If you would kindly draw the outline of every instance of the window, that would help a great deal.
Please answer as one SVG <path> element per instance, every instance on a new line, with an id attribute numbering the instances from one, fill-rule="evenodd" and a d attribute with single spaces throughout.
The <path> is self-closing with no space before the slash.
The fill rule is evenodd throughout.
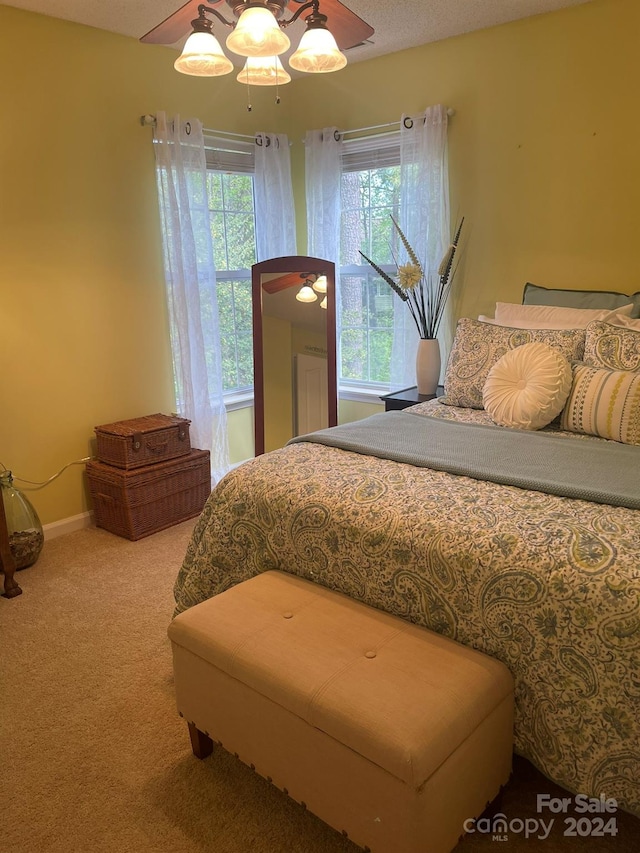
<path id="1" fill-rule="evenodd" d="M 400 187 L 400 151 L 398 134 L 390 134 L 385 137 L 351 140 L 344 143 L 341 189 L 341 206 L 342 210 L 340 255 L 341 325 L 341 351 L 340 386 L 377 389 L 389 387 L 394 323 L 392 292 L 387 284 L 359 255 L 360 250 L 390 274 L 396 272 L 397 236 L 390 217 L 398 218 Z"/>
<path id="2" fill-rule="evenodd" d="M 223 140 L 219 138 L 207 137 L 206 142 L 208 203 L 214 248 L 222 355 L 223 389 L 225 395 L 251 391 L 253 386 L 253 358 L 251 268 L 256 261 L 255 221 L 253 191 L 254 143 Z"/>
<path id="3" fill-rule="evenodd" d="M 342 218 L 341 223 L 340 280 L 341 299 L 340 386 L 373 390 L 389 388 L 393 335 L 393 302 L 391 289 L 359 255 L 359 249 L 392 275 L 396 272 L 397 238 L 390 216 L 398 217 L 400 186 L 400 142 L 398 133 L 376 138 L 349 140 L 344 143 L 341 189 Z M 208 202 L 214 247 L 223 365 L 223 391 L 227 395 L 249 393 L 253 385 L 251 267 L 256 261 L 255 221 L 253 188 L 254 143 L 208 136 L 206 143 L 208 178 Z"/>

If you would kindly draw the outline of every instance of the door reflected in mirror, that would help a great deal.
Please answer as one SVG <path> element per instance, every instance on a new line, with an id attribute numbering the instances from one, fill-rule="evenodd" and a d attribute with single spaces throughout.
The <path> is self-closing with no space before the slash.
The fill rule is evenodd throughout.
<path id="1" fill-rule="evenodd" d="M 304 256 L 293 256 L 268 260 L 252 267 L 254 334 L 255 455 L 282 447 L 294 436 L 333 426 L 337 423 L 337 403 L 334 266 L 331 262 Z"/>

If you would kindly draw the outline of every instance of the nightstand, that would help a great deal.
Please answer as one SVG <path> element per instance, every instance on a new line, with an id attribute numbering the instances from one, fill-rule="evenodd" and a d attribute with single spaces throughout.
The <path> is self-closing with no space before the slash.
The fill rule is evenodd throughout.
<path id="1" fill-rule="evenodd" d="M 444 392 L 443 386 L 438 386 L 436 394 L 428 395 L 424 395 L 418 394 L 417 387 L 412 387 L 381 396 L 380 399 L 384 401 L 385 407 L 385 411 L 394 411 L 401 410 L 418 403 L 433 399 L 438 396 L 441 396 Z"/>

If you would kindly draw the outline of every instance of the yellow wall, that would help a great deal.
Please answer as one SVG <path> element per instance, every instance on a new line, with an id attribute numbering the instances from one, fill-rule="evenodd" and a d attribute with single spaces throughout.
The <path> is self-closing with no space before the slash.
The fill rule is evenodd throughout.
<path id="1" fill-rule="evenodd" d="M 292 364 L 291 323 L 285 320 L 264 314 L 263 319 L 264 408 L 265 452 L 283 447 L 291 437 L 293 428 Z"/>
<path id="2" fill-rule="evenodd" d="M 0 392 L 4 416 L 0 429 L 0 461 L 20 477 L 42 482 L 69 462 L 93 452 L 94 425 L 157 411 L 170 412 L 175 408 L 167 325 L 151 130 L 140 126 L 139 115 L 159 110 L 201 117 L 206 126 L 228 126 L 251 133 L 261 121 L 267 130 L 283 130 L 282 117 L 261 91 L 253 97 L 258 118 L 248 112 L 235 80 L 205 81 L 177 75 L 172 68 L 175 51 L 139 44 L 136 40 L 0 6 L 0 73 L 3 117 L 0 141 Z M 75 515 L 88 509 L 83 466 L 73 466 L 43 490 L 27 493 L 45 523 Z M 242 442 L 231 450 L 244 454 L 252 438 L 252 426 Z M 232 412 L 229 420 L 246 422 L 248 417 Z M 24 44 L 29 44 L 30 60 L 24 63 Z"/>
<path id="3" fill-rule="evenodd" d="M 361 402 L 342 399 L 339 401 L 338 420 L 340 424 L 344 424 L 363 419 L 371 415 L 384 412 L 384 406 L 382 402 Z"/>
<path id="4" fill-rule="evenodd" d="M 253 457 L 255 452 L 254 437 L 254 409 L 252 405 L 228 412 L 227 417 L 228 439 L 230 460 L 232 464 L 242 462 Z"/>
<path id="5" fill-rule="evenodd" d="M 292 351 L 295 353 L 301 353 L 318 357 L 327 357 L 327 344 L 326 333 L 320 333 L 306 327 L 298 326 L 292 326 L 291 331 Z"/>
<path id="6" fill-rule="evenodd" d="M 23 477 L 42 481 L 68 462 L 88 454 L 95 424 L 157 411 L 172 411 L 173 399 L 150 129 L 138 126 L 139 115 L 159 110 L 202 118 L 204 125 L 249 133 L 259 129 L 290 134 L 301 252 L 305 251 L 303 194 L 304 130 L 333 124 L 349 128 L 391 121 L 440 101 L 457 109 L 450 128 L 452 218 L 465 214 L 468 227 L 455 314 L 471 316 L 490 312 L 496 300 L 519 301 L 527 279 L 543 285 L 640 290 L 635 228 L 640 199 L 637 148 L 640 126 L 638 109 L 640 4 L 633 0 L 595 0 L 580 6 L 356 64 L 336 74 L 296 80 L 282 91 L 282 103 L 276 108 L 271 90 L 253 92 L 254 111 L 247 113 L 245 95 L 232 77 L 204 81 L 175 74 L 171 49 L 141 45 L 136 40 L 0 6 L 0 72 L 3 114 L 0 138 L 0 392 L 5 416 L 0 430 L 0 461 Z M 88 508 L 81 468 L 76 465 L 43 490 L 29 494 L 44 523 L 71 516 Z M 30 43 L 30 63 L 22 62 L 23 44 Z"/>
<path id="7" fill-rule="evenodd" d="M 281 448 L 287 443 L 294 433 L 293 358 L 295 353 L 306 353 L 319 357 L 318 349 L 322 349 L 326 352 L 326 337 L 305 327 L 293 325 L 288 321 L 268 315 L 263 315 L 263 356 L 265 410 L 264 414 L 265 444 L 265 451 Z M 236 456 L 232 461 L 241 461 L 248 456 Z"/>

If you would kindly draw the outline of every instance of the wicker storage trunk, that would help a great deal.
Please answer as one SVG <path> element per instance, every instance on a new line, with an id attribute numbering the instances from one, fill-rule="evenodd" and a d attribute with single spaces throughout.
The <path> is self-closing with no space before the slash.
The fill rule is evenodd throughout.
<path id="1" fill-rule="evenodd" d="M 97 442 L 97 456 L 101 462 L 121 468 L 128 469 L 137 468 L 188 454 L 191 450 L 189 432 L 190 420 L 158 413 L 137 418 L 101 425 L 95 427 Z"/>
<path id="2" fill-rule="evenodd" d="M 201 511 L 211 491 L 209 451 L 194 449 L 186 456 L 131 471 L 120 469 L 95 461 L 88 462 L 86 468 L 96 526 L 131 540 L 139 539 L 198 515 Z"/>

